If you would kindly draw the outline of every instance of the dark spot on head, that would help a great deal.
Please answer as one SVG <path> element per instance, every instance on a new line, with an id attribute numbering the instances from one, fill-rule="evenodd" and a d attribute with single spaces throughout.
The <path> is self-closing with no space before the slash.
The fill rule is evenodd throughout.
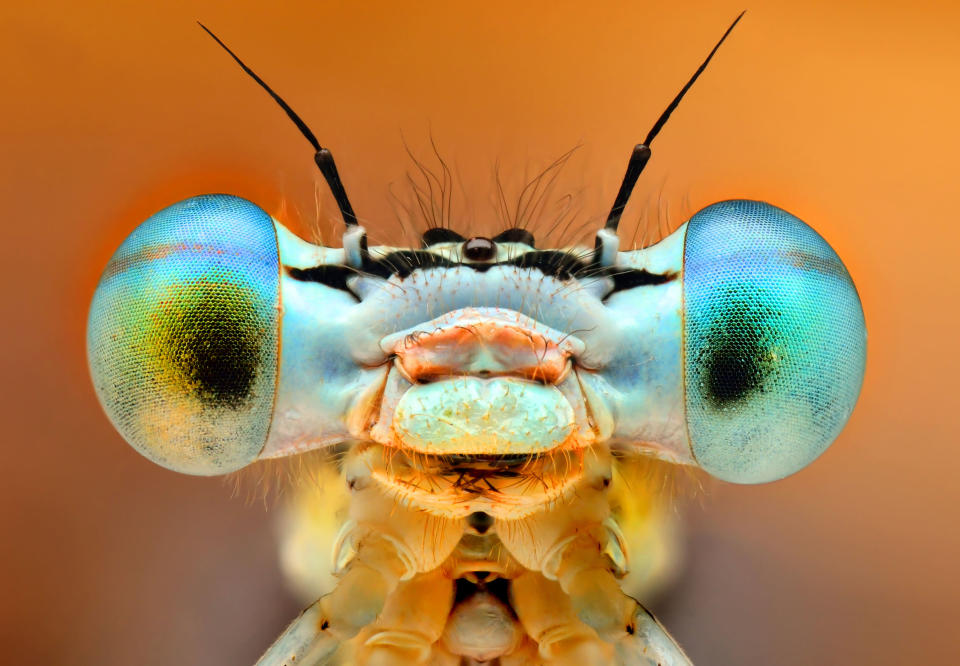
<path id="1" fill-rule="evenodd" d="M 474 237 L 463 243 L 463 256 L 472 261 L 488 261 L 492 259 L 496 256 L 496 244 L 491 239 L 483 237 Z"/>
<path id="2" fill-rule="evenodd" d="M 474 512 L 467 516 L 467 522 L 469 526 L 479 534 L 485 534 L 493 524 L 494 520 L 493 517 L 486 513 L 478 511 L 479 512 Z"/>
<path id="3" fill-rule="evenodd" d="M 463 236 L 456 232 L 450 229 L 441 227 L 434 227 L 426 230 L 422 235 L 422 243 L 424 248 L 440 243 L 455 242 L 461 242 L 465 240 Z"/>
<path id="4" fill-rule="evenodd" d="M 778 368 L 780 363 L 775 350 L 777 345 L 774 336 L 777 324 L 778 313 L 754 299 L 733 299 L 724 304 L 723 313 L 713 321 L 705 338 L 705 344 L 699 349 L 696 361 L 700 367 L 700 387 L 705 398 L 714 408 L 722 408 L 748 398 L 756 392 L 762 391 Z"/>
<path id="5" fill-rule="evenodd" d="M 506 230 L 498 234 L 492 238 L 493 242 L 498 243 L 521 243 L 531 247 L 535 247 L 535 240 L 533 234 L 525 229 L 515 227 Z"/>
<path id="6" fill-rule="evenodd" d="M 161 370 L 170 374 L 166 378 L 176 383 L 178 389 L 195 396 L 203 402 L 216 407 L 239 407 L 246 401 L 258 375 L 267 342 L 274 333 L 269 317 L 258 305 L 258 296 L 253 289 L 245 285 L 213 279 L 202 279 L 193 283 L 177 286 L 171 297 L 161 302 L 155 315 L 157 323 L 156 340 Z"/>

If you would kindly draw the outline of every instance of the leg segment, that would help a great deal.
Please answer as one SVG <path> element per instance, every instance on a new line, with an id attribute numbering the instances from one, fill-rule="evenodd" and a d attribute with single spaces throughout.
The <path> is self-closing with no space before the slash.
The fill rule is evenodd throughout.
<path id="1" fill-rule="evenodd" d="M 599 639 L 596 632 L 577 617 L 570 599 L 557 582 L 549 580 L 539 573 L 529 571 L 511 581 L 511 603 L 528 635 L 537 643 L 537 650 L 542 663 L 551 665 L 592 666 L 605 666 L 613 662 L 613 648 Z"/>
<path id="2" fill-rule="evenodd" d="M 566 545 L 556 572 L 557 582 L 569 598 L 576 616 L 595 630 L 601 638 L 614 644 L 618 657 L 618 662 L 627 666 L 693 666 L 683 651 L 649 611 L 622 591 L 603 552 L 602 541 L 588 532 L 582 532 Z"/>
<path id="3" fill-rule="evenodd" d="M 432 648 L 442 634 L 454 600 L 454 583 L 439 570 L 419 575 L 408 581 L 401 582 L 390 597 L 377 621 L 359 633 L 357 639 L 356 662 L 370 666 L 398 666 L 427 663 L 431 660 Z"/>
<path id="4" fill-rule="evenodd" d="M 257 662 L 256 666 L 293 666 L 294 664 L 307 666 L 325 664 L 340 645 L 340 640 L 324 624 L 323 615 L 319 600 L 302 612 L 288 627 Z"/>
<path id="5" fill-rule="evenodd" d="M 617 662 L 625 665 L 674 666 L 691 666 L 692 663 L 680 647 L 652 614 L 638 602 L 634 617 L 633 632 L 627 639 L 622 639 L 616 643 Z"/>
<path id="6" fill-rule="evenodd" d="M 373 622 L 383 609 L 389 597 L 407 571 L 407 563 L 397 551 L 392 541 L 369 534 L 359 541 L 356 555 L 334 589 L 307 609 L 294 621 L 257 662 L 257 666 L 317 666 L 324 663 L 336 650 L 342 641 L 352 637 L 364 627 Z"/>

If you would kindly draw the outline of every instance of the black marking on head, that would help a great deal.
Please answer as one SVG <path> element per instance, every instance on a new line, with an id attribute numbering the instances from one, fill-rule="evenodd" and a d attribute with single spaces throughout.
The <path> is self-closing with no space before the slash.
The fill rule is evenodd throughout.
<path id="1" fill-rule="evenodd" d="M 725 308 L 729 313 L 717 318 L 712 324 L 704 345 L 697 353 L 696 363 L 701 366 L 700 385 L 703 396 L 712 407 L 720 409 L 748 399 L 755 393 L 764 391 L 772 375 L 776 373 L 780 364 L 771 349 L 774 343 L 770 336 L 771 330 L 777 329 L 770 321 L 779 315 L 773 309 L 753 303 L 741 302 L 731 302 Z"/>
<path id="2" fill-rule="evenodd" d="M 484 237 L 473 237 L 464 243 L 462 247 L 463 256 L 472 261 L 489 261 L 496 257 L 497 249 L 496 244 L 491 239 Z"/>
<path id="3" fill-rule="evenodd" d="M 462 235 L 450 229 L 442 227 L 434 227 L 427 229 L 422 236 L 423 249 L 439 243 L 460 242 L 466 240 Z"/>
<path id="4" fill-rule="evenodd" d="M 535 240 L 533 234 L 527 230 L 519 227 L 514 227 L 499 233 L 491 239 L 496 243 L 521 243 L 531 247 L 535 247 Z"/>
<path id="5" fill-rule="evenodd" d="M 347 285 L 347 278 L 358 275 L 358 270 L 342 265 L 332 265 L 323 264 L 306 269 L 284 266 L 285 273 L 293 279 L 305 282 L 317 282 L 329 287 L 353 294 Z"/>
<path id="6" fill-rule="evenodd" d="M 398 250 L 376 260 L 372 259 L 363 265 L 363 272 L 385 278 L 395 275 L 401 278 L 406 278 L 414 271 L 420 269 L 441 268 L 450 268 L 462 265 L 436 253 L 420 250 Z"/>
<path id="7" fill-rule="evenodd" d="M 526 253 L 519 256 L 511 263 L 521 268 L 531 268 L 540 270 L 544 274 L 563 280 L 569 280 L 588 270 L 593 270 L 590 266 L 571 253 L 557 250 L 545 250 Z"/>
<path id="8" fill-rule="evenodd" d="M 609 278 L 614 284 L 604 300 L 617 292 L 637 287 L 661 285 L 675 280 L 678 273 L 672 272 L 660 274 L 641 269 L 636 269 L 613 266 L 601 266 L 581 259 L 574 253 L 558 250 L 546 250 L 527 252 L 504 262 L 459 263 L 427 250 L 397 250 L 377 259 L 368 259 L 361 270 L 341 265 L 321 265 L 306 269 L 285 267 L 286 272 L 292 279 L 322 283 L 330 287 L 350 292 L 346 281 L 352 275 L 367 275 L 387 279 L 395 275 L 402 279 L 407 277 L 416 270 L 461 267 L 483 273 L 496 266 L 514 266 L 521 269 L 536 269 L 545 276 L 564 281 L 576 279 L 599 278 Z"/>
<path id="9" fill-rule="evenodd" d="M 608 272 L 610 277 L 614 282 L 614 287 L 611 294 L 636 287 L 645 286 L 652 286 L 666 284 L 676 279 L 678 275 L 676 272 L 658 273 L 651 273 L 644 269 L 627 269 L 629 270 L 618 269 L 614 266 L 601 272 Z"/>

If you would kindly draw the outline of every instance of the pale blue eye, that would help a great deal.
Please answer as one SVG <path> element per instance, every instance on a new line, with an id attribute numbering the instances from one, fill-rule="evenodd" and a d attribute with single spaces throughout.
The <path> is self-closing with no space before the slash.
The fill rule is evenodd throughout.
<path id="1" fill-rule="evenodd" d="M 255 459 L 265 443 L 271 418 L 277 374 L 279 331 L 279 268 L 276 232 L 270 216 L 247 200 L 225 195 L 207 195 L 188 199 L 158 212 L 134 230 L 113 256 L 98 284 L 88 320 L 88 358 L 95 387 L 106 412 L 124 438 L 145 456 L 170 469 L 193 474 L 220 474 L 238 469 Z"/>
<path id="2" fill-rule="evenodd" d="M 684 254 L 684 331 L 686 416 L 692 450 L 700 466 L 721 479 L 744 483 L 766 482 L 784 477 L 806 466 L 833 442 L 850 415 L 860 390 L 865 366 L 866 334 L 862 309 L 855 286 L 838 256 L 812 228 L 783 210 L 758 201 L 726 201 L 703 209 L 688 222 Z"/>

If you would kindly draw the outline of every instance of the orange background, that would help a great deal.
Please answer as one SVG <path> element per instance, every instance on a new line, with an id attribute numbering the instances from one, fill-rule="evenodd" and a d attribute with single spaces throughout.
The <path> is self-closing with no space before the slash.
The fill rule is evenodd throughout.
<path id="1" fill-rule="evenodd" d="M 402 195 L 410 163 L 402 143 L 430 163 L 430 133 L 471 196 L 455 202 L 454 224 L 462 230 L 494 228 L 492 175 L 495 162 L 513 199 L 529 176 L 578 143 L 556 194 L 575 193 L 581 221 L 594 229 L 611 203 L 629 152 L 741 8 L 731 2 L 388 3 L 304 2 L 47 3 L 41 8 L 7 2 L 1 8 L 0 200 L 4 217 L 3 480 L 0 484 L 0 641 L 7 664 L 253 664 L 254 659 L 298 609 L 278 576 L 270 512 L 237 498 L 218 480 L 188 478 L 154 467 L 123 444 L 99 409 L 87 378 L 84 357 L 84 316 L 100 270 L 126 233 L 157 209 L 195 193 L 231 192 L 254 200 L 302 232 L 332 228 L 333 209 L 304 141 L 281 113 L 192 22 L 204 20 L 290 101 L 334 154 L 355 207 L 376 238 L 403 238 L 387 196 L 389 183 Z M 623 223 L 674 226 L 703 205 L 731 196 L 769 200 L 810 222 L 835 246 L 860 287 L 870 334 L 867 380 L 857 410 L 838 443 L 810 468 L 782 482 L 756 488 L 717 484 L 689 514 L 689 549 L 682 581 L 657 608 L 697 664 L 856 664 L 947 663 L 956 660 L 958 521 L 957 294 L 957 157 L 960 152 L 960 10 L 954 2 L 755 2 L 742 23 L 662 133 Z"/>

